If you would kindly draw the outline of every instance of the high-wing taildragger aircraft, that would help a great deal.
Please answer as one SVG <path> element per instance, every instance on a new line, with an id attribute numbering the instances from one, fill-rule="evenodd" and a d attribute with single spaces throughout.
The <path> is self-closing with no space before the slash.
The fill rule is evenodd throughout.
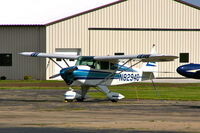
<path id="1" fill-rule="evenodd" d="M 172 55 L 155 54 L 155 46 L 153 46 L 151 54 L 124 55 L 108 56 L 73 56 L 58 54 L 52 54 L 32 52 L 24 52 L 20 53 L 21 55 L 35 57 L 41 57 L 48 58 L 61 68 L 60 73 L 54 75 L 49 78 L 54 78 L 60 75 L 64 81 L 65 81 L 67 85 L 74 86 L 81 86 L 81 93 L 77 93 L 71 89 L 65 93 L 65 100 L 70 102 L 75 99 L 78 101 L 82 101 L 86 98 L 86 94 L 90 87 L 95 87 L 106 95 L 112 102 L 116 102 L 124 97 L 121 93 L 111 92 L 108 88 L 108 86 L 125 84 L 147 80 L 155 78 L 158 66 L 156 62 L 172 61 L 179 57 Z M 63 60 L 66 64 L 66 68 L 62 68 L 53 58 L 58 58 Z M 65 59 L 77 59 L 75 66 L 69 66 Z M 132 68 L 140 62 L 144 62 L 141 68 Z M 124 63 L 119 63 L 121 59 L 126 60 Z M 133 65 L 126 65 L 131 62 Z M 132 61 L 136 61 L 133 64 Z"/>

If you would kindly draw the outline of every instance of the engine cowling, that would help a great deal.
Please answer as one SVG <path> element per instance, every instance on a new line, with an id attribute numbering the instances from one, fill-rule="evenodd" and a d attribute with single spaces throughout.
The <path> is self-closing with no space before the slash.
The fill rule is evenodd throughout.
<path id="1" fill-rule="evenodd" d="M 74 76 L 73 72 L 78 69 L 76 66 L 71 66 L 73 67 L 64 68 L 60 70 L 60 74 L 63 79 L 67 84 L 68 85 L 72 84 L 74 80 Z"/>

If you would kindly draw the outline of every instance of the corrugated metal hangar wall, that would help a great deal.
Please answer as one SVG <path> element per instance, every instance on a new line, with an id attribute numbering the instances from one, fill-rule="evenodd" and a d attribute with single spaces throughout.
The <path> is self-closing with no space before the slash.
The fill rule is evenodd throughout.
<path id="1" fill-rule="evenodd" d="M 46 44 L 46 40 L 45 27 L 43 26 L 0 26 L 0 47 L 1 45 L 0 52 L 0 56 L 4 56 L 2 55 L 8 56 L 8 55 L 12 56 L 11 59 L 11 63 L 5 64 L 4 60 L 3 62 L 0 61 L 1 66 L 0 67 L 0 76 L 4 76 L 8 79 L 23 79 L 25 75 L 26 76 L 31 76 L 35 79 L 45 79 L 46 75 L 46 71 L 45 67 L 46 63 L 45 64 L 45 59 L 40 59 L 23 57 L 18 54 L 19 52 L 28 51 L 37 51 L 42 52 L 46 51 L 45 44 Z"/>
<path id="2" fill-rule="evenodd" d="M 149 53 L 153 44 L 156 44 L 158 53 L 178 55 L 181 53 L 188 53 L 190 58 L 188 62 L 200 63 L 199 57 L 200 31 L 200 14 L 198 9 L 185 5 L 174 0 L 124 0 L 111 5 L 95 9 L 94 10 L 82 13 L 40 26 L 41 25 L 11 26 L 0 25 L 0 41 L 1 47 L 0 51 L 3 56 L 8 57 L 12 56 L 12 64 L 7 63 L 7 66 L 0 66 L 0 76 L 5 76 L 9 79 L 23 79 L 24 76 L 29 75 L 33 77 L 33 79 L 47 79 L 52 75 L 56 73 L 56 66 L 51 62 L 48 66 L 48 59 L 43 59 L 24 57 L 16 54 L 23 51 L 31 51 L 52 53 L 65 51 L 69 53 L 79 53 L 82 55 L 113 55 L 116 53 L 132 54 Z M 159 71 L 168 71 L 175 72 L 175 70 L 181 63 L 177 59 L 175 62 L 165 63 L 159 63 Z M 159 77 L 182 77 L 175 73 L 166 73 L 164 74 L 160 74 Z"/>
<path id="3" fill-rule="evenodd" d="M 189 62 L 197 63 L 200 62 L 198 49 L 200 41 L 199 37 L 200 33 L 200 17 L 199 10 L 172 0 L 129 0 L 105 8 L 72 18 L 51 24 L 47 26 L 47 52 L 54 53 L 56 48 L 80 48 L 82 55 L 114 55 L 114 53 L 120 52 L 127 54 L 149 53 L 153 44 L 156 44 L 158 53 L 178 55 L 179 57 L 179 53 L 189 53 Z M 177 67 L 184 63 L 179 63 L 179 59 L 174 62 L 166 63 L 159 63 L 159 71 L 169 71 L 174 73 L 159 74 L 159 77 L 182 77 L 175 72 Z M 48 70 L 47 77 L 53 74 L 54 67 L 51 63 L 51 69 Z"/>

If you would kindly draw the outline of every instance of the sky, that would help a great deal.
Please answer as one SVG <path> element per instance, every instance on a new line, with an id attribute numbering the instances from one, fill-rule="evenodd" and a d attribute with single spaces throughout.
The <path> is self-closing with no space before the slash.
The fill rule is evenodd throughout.
<path id="1" fill-rule="evenodd" d="M 60 19 L 86 11 L 92 9 L 115 2 L 120 0 L 0 0 L 1 5 L 0 12 L 0 25 L 2 25 L 7 24 L 5 25 L 14 24 L 44 24 L 52 22 Z M 182 0 L 193 4 L 198 5 L 200 8 L 200 0 Z"/>
<path id="2" fill-rule="evenodd" d="M 0 0 L 1 5 L 0 12 L 0 25 L 7 24 L 44 24 L 76 14 L 82 12 L 102 6 L 119 0 Z"/>
<path id="3" fill-rule="evenodd" d="M 200 0 L 181 0 L 187 2 L 200 7 Z"/>

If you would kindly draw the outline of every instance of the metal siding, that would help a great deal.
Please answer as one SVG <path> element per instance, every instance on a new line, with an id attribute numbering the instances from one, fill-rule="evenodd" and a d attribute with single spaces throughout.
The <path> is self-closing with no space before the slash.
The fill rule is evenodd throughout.
<path id="1" fill-rule="evenodd" d="M 45 51 L 45 36 L 44 31 L 45 33 L 45 28 L 35 27 L 11 26 L 7 26 L 3 27 L 0 27 L 0 42 L 1 46 L 0 53 L 12 53 L 12 66 L 0 66 L 0 76 L 6 76 L 8 80 L 9 79 L 23 79 L 25 75 L 29 75 L 33 77 L 33 79 L 45 79 L 45 64 L 44 59 L 39 59 L 39 61 L 35 58 L 29 58 L 21 56 L 18 53 L 25 51 Z"/>
<path id="2" fill-rule="evenodd" d="M 180 3 L 173 0 L 127 0 L 127 1 L 111 6 L 82 15 L 63 21 L 47 26 L 47 46 L 48 48 L 46 52 L 53 53 L 55 52 L 55 48 L 81 48 L 82 55 L 111 55 L 115 52 L 124 52 L 127 54 L 144 53 L 148 53 L 151 48 L 151 44 L 156 44 L 160 53 L 172 54 L 179 55 L 179 53 L 185 51 L 190 53 L 190 62 L 199 62 L 198 58 L 199 54 L 195 47 L 199 47 L 199 32 L 169 31 L 142 31 L 144 32 L 138 31 L 131 32 L 125 31 L 90 31 L 87 29 L 92 27 L 115 28 L 175 28 L 191 28 L 195 29 L 200 27 L 200 17 L 199 10 Z M 164 70 L 175 71 L 176 67 L 180 65 L 177 61 L 170 65 L 163 63 L 160 68 L 160 70 Z M 53 71 L 54 69 L 52 63 L 51 66 L 47 73 L 47 77 L 55 73 Z M 175 77 L 179 75 L 175 74 L 161 74 L 161 76 L 166 75 Z M 165 67 L 169 65 L 169 70 Z"/>

